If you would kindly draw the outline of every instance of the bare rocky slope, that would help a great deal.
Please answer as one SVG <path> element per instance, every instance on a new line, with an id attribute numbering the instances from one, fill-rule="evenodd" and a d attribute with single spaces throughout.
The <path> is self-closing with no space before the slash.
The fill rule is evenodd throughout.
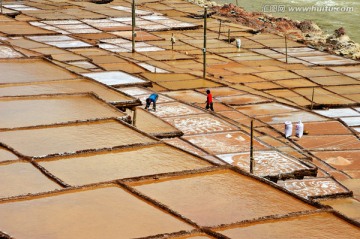
<path id="1" fill-rule="evenodd" d="M 333 34 L 325 34 L 314 22 L 308 21 L 297 21 L 282 17 L 274 17 L 268 14 L 265 14 L 261 12 L 246 12 L 244 9 L 233 4 L 228 4 L 220 5 L 214 2 L 203 0 L 187 0 L 201 6 L 208 6 L 213 11 L 215 15 L 226 17 L 230 20 L 239 24 L 253 28 L 257 32 L 261 33 L 264 32 L 273 33 L 282 35 L 286 34 L 290 37 L 299 42 L 303 43 L 319 50 L 353 59 L 360 60 L 360 45 L 350 39 L 343 27 L 335 30 Z"/>

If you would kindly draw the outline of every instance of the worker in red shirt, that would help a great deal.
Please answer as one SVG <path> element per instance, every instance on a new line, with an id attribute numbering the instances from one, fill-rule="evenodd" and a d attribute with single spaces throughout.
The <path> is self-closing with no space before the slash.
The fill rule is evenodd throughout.
<path id="1" fill-rule="evenodd" d="M 209 89 L 208 91 L 207 89 L 206 93 L 207 93 L 206 108 L 206 109 L 210 109 L 209 108 L 213 111 L 214 111 L 213 106 L 213 100 L 212 95 Z"/>

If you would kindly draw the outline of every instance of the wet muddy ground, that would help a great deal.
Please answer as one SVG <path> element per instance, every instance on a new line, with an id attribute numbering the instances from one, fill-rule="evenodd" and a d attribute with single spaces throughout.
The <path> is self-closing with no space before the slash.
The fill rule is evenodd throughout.
<path id="1" fill-rule="evenodd" d="M 188 238 L 236 238 L 240 235 L 255 238 L 288 238 L 290 228 L 294 238 L 315 238 L 324 237 L 355 238 L 359 235 L 360 181 L 359 153 L 360 147 L 360 69 L 359 62 L 315 50 L 298 42 L 288 40 L 287 57 L 283 35 L 257 34 L 246 27 L 211 16 L 207 20 L 206 72 L 204 77 L 203 8 L 181 0 L 168 1 L 136 0 L 136 25 L 135 52 L 132 52 L 131 4 L 124 0 L 115 0 L 106 4 L 96 4 L 91 1 L 30 0 L 23 3 L 4 1 L 4 14 L 0 16 L 0 178 L 0 238 L 120 238 Z M 254 172 L 250 174 L 250 124 L 253 119 Z M 159 94 L 156 109 L 144 110 L 146 99 L 154 92 Z M 212 90 L 215 112 L 205 109 L 206 89 Z M 291 121 L 293 128 L 290 137 L 285 138 L 284 121 Z M 304 136 L 296 137 L 296 124 L 301 120 L 304 125 Z M 241 39 L 242 47 L 236 48 L 236 38 Z"/>

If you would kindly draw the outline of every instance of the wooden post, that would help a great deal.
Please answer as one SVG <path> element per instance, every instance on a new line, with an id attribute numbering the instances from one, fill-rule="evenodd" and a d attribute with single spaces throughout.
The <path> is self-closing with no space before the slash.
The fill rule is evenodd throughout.
<path id="1" fill-rule="evenodd" d="M 236 6 L 239 6 L 238 1 L 239 0 L 236 0 Z"/>
<path id="2" fill-rule="evenodd" d="M 313 87 L 312 96 L 311 105 L 311 109 L 310 107 L 311 111 L 313 109 L 314 99 L 314 95 L 315 87 Z"/>
<path id="3" fill-rule="evenodd" d="M 172 33 L 171 41 L 172 49 L 173 51 L 175 40 L 174 34 Z"/>
<path id="4" fill-rule="evenodd" d="M 251 120 L 251 133 L 250 148 L 250 173 L 253 174 L 253 166 L 254 162 L 253 153 L 253 120 Z"/>
<path id="5" fill-rule="evenodd" d="M 203 51 L 203 76 L 204 80 L 206 76 L 206 42 L 207 38 L 206 34 L 207 30 L 207 7 L 205 7 L 204 10 L 204 34 Z"/>
<path id="6" fill-rule="evenodd" d="M 136 107 L 132 108 L 134 109 L 133 114 L 133 122 L 132 122 L 134 127 L 136 127 L 136 114 L 137 116 L 136 111 Z"/>
<path id="7" fill-rule="evenodd" d="M 135 19 L 136 15 L 135 17 L 135 0 L 133 0 L 132 3 L 132 51 L 134 54 L 135 50 L 135 39 L 136 35 L 135 30 L 135 23 L 136 25 Z"/>
<path id="8" fill-rule="evenodd" d="M 218 39 L 220 39 L 221 27 L 222 21 L 220 18 L 220 22 L 218 34 Z"/>
<path id="9" fill-rule="evenodd" d="M 228 43 L 230 43 L 230 29 L 228 29 Z"/>
<path id="10" fill-rule="evenodd" d="M 288 63 L 288 51 L 287 40 L 287 36 L 285 33 L 285 45 L 286 59 L 286 63 Z"/>

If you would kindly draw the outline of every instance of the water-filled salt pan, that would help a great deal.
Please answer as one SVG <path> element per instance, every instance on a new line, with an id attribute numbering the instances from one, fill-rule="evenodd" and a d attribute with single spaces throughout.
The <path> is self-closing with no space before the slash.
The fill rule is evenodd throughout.
<path id="1" fill-rule="evenodd" d="M 268 215 L 283 214 L 314 209 L 313 207 L 293 197 L 270 186 L 251 178 L 228 171 L 221 171 L 211 173 L 194 175 L 186 177 L 180 177 L 158 182 L 154 181 L 136 185 L 135 188 L 146 195 L 156 199 L 167 206 L 188 218 L 203 226 L 212 226 L 222 224 L 233 223 L 239 221 L 256 218 Z"/>
<path id="2" fill-rule="evenodd" d="M 146 83 L 146 81 L 142 79 L 128 74 L 120 71 L 106 71 L 108 72 L 103 72 L 87 73 L 83 74 L 83 75 L 91 78 L 107 85 L 114 86 L 118 85 L 129 84 Z"/>
<path id="3" fill-rule="evenodd" d="M 25 195 L 31 193 L 38 193 L 55 190 L 56 189 L 61 189 L 61 186 L 60 186 L 48 178 L 44 175 L 37 169 L 31 164 L 26 162 L 17 162 L 9 164 L 0 165 L 0 182 L 2 182 L 0 185 L 0 198 L 12 197 L 14 196 Z"/>
<path id="4" fill-rule="evenodd" d="M 94 239 L 103 238 L 112 239 L 119 238 L 119 234 L 123 238 L 136 238 L 159 234 L 176 232 L 184 230 L 192 230 L 193 228 L 187 224 L 157 208 L 126 192 L 120 188 L 115 186 L 113 187 L 105 187 L 92 190 L 72 191 L 65 193 L 60 193 L 49 196 L 36 198 L 32 200 L 13 202 L 0 204 L 0 224 L 2 229 L 14 237 L 21 239 L 75 238 L 81 238 Z M 35 220 L 28 220 L 32 218 Z"/>
<path id="5" fill-rule="evenodd" d="M 294 239 L 304 239 L 304 232 L 306 232 L 306 238 L 310 239 L 327 238 L 335 238 L 348 239 L 357 238 L 359 234 L 359 230 L 356 226 L 352 225 L 329 213 L 320 213 L 318 214 L 313 214 L 282 219 L 271 220 L 255 223 L 250 223 L 240 226 L 216 231 L 219 233 L 233 239 L 249 238 L 258 239 L 266 239 L 270 238 L 287 239 L 290 237 Z"/>
<path id="6" fill-rule="evenodd" d="M 0 115 L 3 115 L 0 119 L 0 128 L 11 128 L 31 126 L 49 124 L 60 123 L 79 120 L 86 120 L 103 118 L 122 117 L 126 115 L 115 108 L 111 107 L 104 102 L 96 98 L 90 94 L 84 94 L 82 95 L 61 95 L 24 97 L 0 98 Z"/>
<path id="7" fill-rule="evenodd" d="M 149 146 L 93 153 L 89 153 L 75 156 L 63 157 L 48 160 L 46 159 L 39 161 L 39 164 L 46 168 L 50 172 L 70 185 L 82 185 L 100 182 L 111 181 L 117 179 L 136 177 L 142 176 L 181 171 L 186 170 L 198 169 L 211 166 L 209 163 L 175 148 L 162 144 Z"/>
<path id="8" fill-rule="evenodd" d="M 138 132 L 124 124 L 121 123 L 115 120 L 103 120 L 91 122 L 77 123 L 63 125 L 33 128 L 9 131 L 0 131 L 1 142 L 28 156 L 41 157 L 51 154 L 73 153 L 77 151 L 91 149 L 111 148 L 111 147 L 155 142 L 155 140 Z"/>

